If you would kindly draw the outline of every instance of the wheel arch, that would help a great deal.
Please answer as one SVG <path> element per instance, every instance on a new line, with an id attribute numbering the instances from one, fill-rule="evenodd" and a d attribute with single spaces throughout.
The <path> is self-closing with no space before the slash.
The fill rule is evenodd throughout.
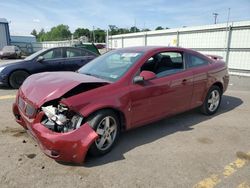
<path id="1" fill-rule="evenodd" d="M 223 85 L 221 82 L 217 81 L 218 82 L 213 83 L 211 87 L 210 88 L 213 86 L 218 86 L 220 89 L 222 94 L 223 92 L 223 88 L 224 90 Z"/>
<path id="2" fill-rule="evenodd" d="M 22 71 L 26 72 L 30 75 L 32 74 L 26 69 L 20 68 L 22 69 L 16 69 L 9 72 L 7 80 L 8 82 L 9 87 L 10 85 L 10 77 L 14 72 L 18 71 Z"/>
<path id="3" fill-rule="evenodd" d="M 87 118 L 92 115 L 99 112 L 99 111 L 106 110 L 110 110 L 114 112 L 117 116 L 118 117 L 120 122 L 121 130 L 126 130 L 126 117 L 124 113 L 119 109 L 114 107 L 108 106 L 104 107 L 101 107 L 94 110 L 87 112 L 89 113 L 84 113 L 85 118 Z"/>

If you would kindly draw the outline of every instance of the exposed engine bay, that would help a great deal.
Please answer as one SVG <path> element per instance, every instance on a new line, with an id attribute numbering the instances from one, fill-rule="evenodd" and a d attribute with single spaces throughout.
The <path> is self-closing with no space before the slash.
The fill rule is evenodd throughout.
<path id="1" fill-rule="evenodd" d="M 58 99 L 45 103 L 41 108 L 41 109 L 45 114 L 45 115 L 41 122 L 44 126 L 53 131 L 61 133 L 65 133 L 77 129 L 84 123 L 83 121 L 83 117 L 80 115 L 70 110 L 65 106 L 59 102 L 61 98 L 66 98 L 71 97 L 80 93 L 82 93 L 109 84 L 105 82 L 100 82 L 102 83 L 88 83 L 80 84 L 64 94 L 60 99 Z"/>
<path id="2" fill-rule="evenodd" d="M 74 112 L 70 111 L 67 107 L 62 105 L 63 104 L 58 104 L 57 106 L 53 105 L 46 106 L 41 108 L 45 115 L 41 123 L 46 127 L 51 130 L 56 132 L 65 133 L 79 128 L 81 125 L 83 121 L 83 117 L 80 115 Z"/>

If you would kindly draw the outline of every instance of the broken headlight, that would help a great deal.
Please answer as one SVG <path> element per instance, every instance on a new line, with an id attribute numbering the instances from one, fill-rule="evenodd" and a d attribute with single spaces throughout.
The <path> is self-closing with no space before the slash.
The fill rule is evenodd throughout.
<path id="1" fill-rule="evenodd" d="M 41 123 L 48 128 L 56 132 L 63 132 L 63 133 L 71 131 L 77 129 L 81 126 L 83 119 L 84 118 L 80 115 L 72 111 L 71 111 L 65 106 L 61 104 L 60 104 L 55 107 L 56 106 L 51 105 L 44 107 L 42 107 L 42 111 L 45 113 L 45 117 L 43 119 Z"/>

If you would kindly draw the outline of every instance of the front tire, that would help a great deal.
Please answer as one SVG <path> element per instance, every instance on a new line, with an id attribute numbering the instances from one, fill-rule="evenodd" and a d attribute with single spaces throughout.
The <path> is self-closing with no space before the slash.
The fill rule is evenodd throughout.
<path id="1" fill-rule="evenodd" d="M 112 149 L 116 142 L 119 136 L 120 132 L 120 124 L 119 119 L 115 112 L 111 110 L 101 110 L 94 114 L 89 117 L 87 121 L 90 125 L 96 132 L 98 135 L 100 137 L 96 139 L 89 149 L 89 153 L 93 156 L 99 156 L 103 155 L 107 153 Z"/>
<path id="2" fill-rule="evenodd" d="M 218 86 L 214 85 L 209 89 L 209 90 L 206 97 L 204 102 L 202 106 L 201 107 L 201 112 L 205 114 L 206 115 L 212 115 L 216 113 L 220 105 L 221 101 L 222 92 L 220 88 Z"/>
<path id="3" fill-rule="evenodd" d="M 17 89 L 21 86 L 24 81 L 29 75 L 30 74 L 25 71 L 19 70 L 18 71 L 14 71 L 13 74 L 12 72 L 9 78 L 9 83 L 12 88 Z"/>

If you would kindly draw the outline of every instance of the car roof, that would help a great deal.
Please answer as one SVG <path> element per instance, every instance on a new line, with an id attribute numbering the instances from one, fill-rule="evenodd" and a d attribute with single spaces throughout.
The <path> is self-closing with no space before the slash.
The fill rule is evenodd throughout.
<path id="1" fill-rule="evenodd" d="M 60 46 L 56 47 L 52 47 L 45 49 L 48 50 L 60 48 L 71 48 L 80 49 L 84 49 L 82 48 L 75 47 L 69 46 Z"/>
<path id="2" fill-rule="evenodd" d="M 45 51 L 46 51 L 54 49 L 63 48 L 61 49 L 65 48 L 66 50 L 66 48 L 77 49 L 84 51 L 87 51 L 93 54 L 94 55 L 99 55 L 90 50 L 85 48 L 70 46 L 59 46 L 57 47 L 53 47 L 45 49 Z"/>
<path id="3" fill-rule="evenodd" d="M 135 47 L 129 47 L 117 49 L 117 50 L 122 51 L 140 52 L 146 52 L 158 50 L 166 50 L 181 51 L 185 51 L 196 52 L 190 49 L 178 47 L 161 46 L 137 46 Z"/>

